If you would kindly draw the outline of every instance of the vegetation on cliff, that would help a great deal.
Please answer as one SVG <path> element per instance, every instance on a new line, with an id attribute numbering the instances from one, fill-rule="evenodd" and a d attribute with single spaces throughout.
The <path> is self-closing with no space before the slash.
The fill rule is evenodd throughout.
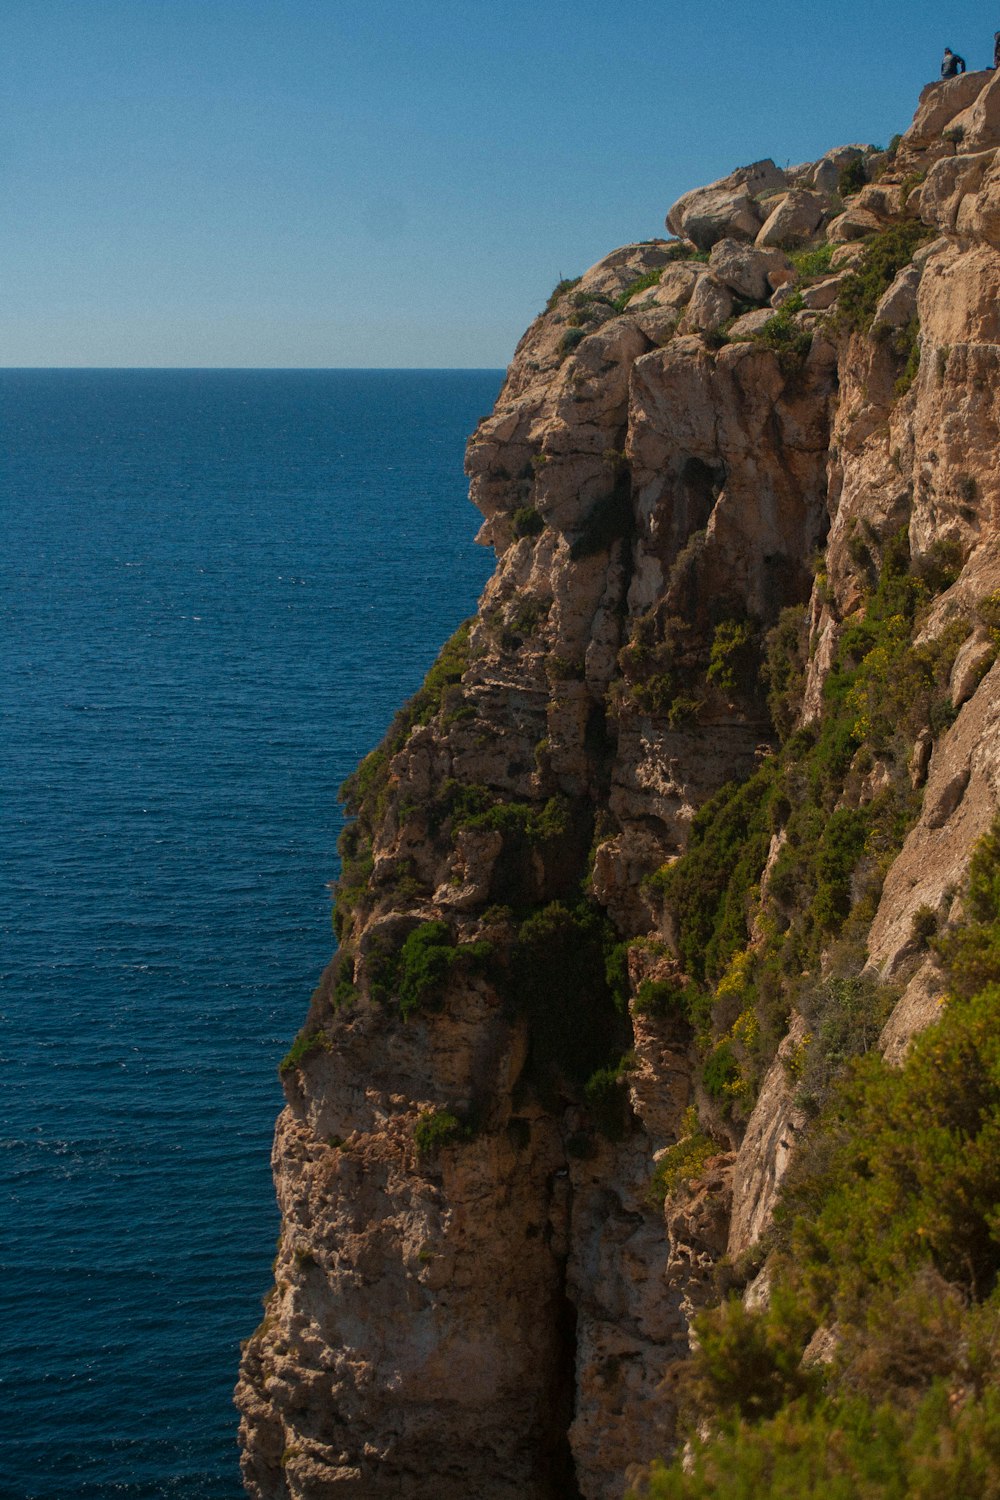
<path id="1" fill-rule="evenodd" d="M 934 940 L 949 977 L 950 997 L 939 1022 L 918 1038 L 901 1070 L 870 1054 L 847 1070 L 801 1148 L 779 1206 L 769 1304 L 749 1311 L 738 1294 L 695 1321 L 698 1348 L 685 1371 L 684 1386 L 692 1432 L 690 1461 L 672 1468 L 657 1465 L 642 1493 L 652 1500 L 743 1500 L 764 1492 L 775 1500 L 828 1496 L 995 1496 L 1000 1490 L 1000 877 L 1000 821 L 974 855 L 965 901 L 966 919 Z"/>
<path id="2" fill-rule="evenodd" d="M 687 852 L 646 882 L 670 915 L 679 956 L 690 982 L 677 995 L 698 1031 L 704 1087 L 726 1115 L 745 1120 L 795 1007 L 814 1021 L 808 1057 L 813 1086 L 826 1070 L 819 1052 L 841 1053 L 847 1037 L 833 1034 L 833 1018 L 847 1009 L 847 989 L 864 1004 L 854 1009 L 848 1031 L 860 1051 L 874 1040 L 860 1013 L 885 1020 L 886 1002 L 879 992 L 857 979 L 864 960 L 863 936 L 876 908 L 883 879 L 921 805 L 908 772 L 914 740 L 928 725 L 939 731 L 953 716 L 947 689 L 956 652 L 969 631 L 961 620 L 928 641 L 918 637 L 933 594 L 923 576 L 911 568 L 906 532 L 900 530 L 881 544 L 881 567 L 864 606 L 843 629 L 824 687 L 823 713 L 816 724 L 794 730 L 794 702 L 808 645 L 801 612 L 787 611 L 770 635 L 762 674 L 782 744 L 747 780 L 725 786 L 700 809 L 693 822 Z M 827 978 L 819 972 L 837 938 L 842 940 Z"/>

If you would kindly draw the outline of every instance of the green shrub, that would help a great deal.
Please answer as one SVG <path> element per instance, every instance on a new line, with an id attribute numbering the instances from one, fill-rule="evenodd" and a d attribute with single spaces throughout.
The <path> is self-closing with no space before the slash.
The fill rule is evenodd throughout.
<path id="1" fill-rule="evenodd" d="M 739 1063 L 729 1043 L 724 1041 L 707 1056 L 702 1068 L 702 1080 L 706 1091 L 712 1098 L 725 1098 L 738 1085 L 740 1077 Z"/>
<path id="2" fill-rule="evenodd" d="M 578 327 L 568 327 L 561 337 L 558 349 L 559 359 L 564 359 L 576 349 L 586 335 L 586 328 Z"/>
<path id="3" fill-rule="evenodd" d="M 733 1296 L 719 1306 L 694 1318 L 696 1348 L 686 1372 L 685 1391 L 697 1412 L 719 1419 L 738 1417 L 754 1421 L 772 1416 L 786 1403 L 818 1387 L 817 1374 L 802 1368 L 801 1357 L 815 1325 L 797 1300 L 778 1289 L 764 1314 L 747 1310 L 739 1296 Z"/>
<path id="4" fill-rule="evenodd" d="M 788 257 L 799 276 L 805 279 L 827 275 L 831 269 L 832 258 L 837 246 L 830 242 L 790 252 Z"/>
<path id="5" fill-rule="evenodd" d="M 648 884 L 660 893 L 675 916 L 679 954 L 686 972 L 700 985 L 720 977 L 731 957 L 747 944 L 750 894 L 759 880 L 770 845 L 769 802 L 775 776 L 775 766 L 768 761 L 744 783 L 727 785 L 704 805 L 693 820 L 687 852 L 680 860 L 660 871 Z"/>
<path id="6" fill-rule="evenodd" d="M 723 694 L 732 695 L 738 692 L 748 696 L 756 686 L 759 667 L 758 635 L 750 621 L 744 620 L 726 619 L 716 626 L 710 651 L 707 677 Z"/>
<path id="7" fill-rule="evenodd" d="M 320 1051 L 331 1051 L 331 1041 L 325 1033 L 318 1031 L 308 1032 L 304 1030 L 298 1034 L 288 1052 L 279 1064 L 279 1074 L 284 1075 L 299 1067 L 306 1059 Z"/>
<path id="8" fill-rule="evenodd" d="M 805 606 L 798 605 L 782 609 L 777 623 L 767 635 L 765 641 L 766 657 L 762 672 L 768 690 L 767 703 L 774 727 L 783 742 L 791 734 L 797 720 L 804 691 L 808 644 L 808 618 Z"/>
<path id="9" fill-rule="evenodd" d="M 681 1135 L 676 1143 L 662 1152 L 657 1160 L 650 1184 L 649 1197 L 652 1204 L 662 1206 L 667 1198 L 680 1186 L 697 1178 L 708 1160 L 719 1152 L 720 1146 L 701 1130 L 698 1121 L 697 1110 L 692 1107 L 685 1114 L 681 1127 Z"/>
<path id="10" fill-rule="evenodd" d="M 433 1155 L 446 1146 L 454 1144 L 466 1133 L 460 1120 L 450 1111 L 442 1109 L 424 1112 L 418 1119 L 414 1127 L 414 1142 L 419 1153 L 423 1156 Z"/>
<path id="11" fill-rule="evenodd" d="M 931 231 L 916 220 L 888 227 L 874 236 L 856 268 L 849 272 L 841 289 L 835 319 L 836 326 L 849 330 L 869 331 L 879 301 L 900 270 L 911 261 L 917 246 Z"/>
<path id="12" fill-rule="evenodd" d="M 614 307 L 619 312 L 623 312 L 629 301 L 641 292 L 657 285 L 662 277 L 663 267 L 659 267 L 640 276 L 626 287 L 614 300 Z"/>
<path id="13" fill-rule="evenodd" d="M 546 303 L 545 312 L 549 312 L 553 310 L 559 300 L 579 284 L 581 277 L 560 279 L 554 288 Z"/>
<path id="14" fill-rule="evenodd" d="M 441 921 L 430 921 L 422 924 L 407 936 L 401 948 L 396 983 L 401 1014 L 405 1019 L 425 1004 L 439 1000 L 457 951 L 448 925 Z"/>
<path id="15" fill-rule="evenodd" d="M 791 1403 L 762 1425 L 741 1421 L 713 1440 L 693 1439 L 684 1467 L 654 1464 L 647 1482 L 633 1494 L 647 1500 L 781 1500 L 952 1500 L 997 1500 L 1000 1463 L 1000 1394 L 993 1388 L 970 1400 L 956 1399 L 943 1382 L 927 1395 L 915 1413 L 903 1413 L 886 1404 L 874 1408 L 863 1399 L 850 1397 L 815 1404 L 804 1400 Z"/>
<path id="16" fill-rule="evenodd" d="M 801 292 L 793 292 L 781 305 L 773 318 L 760 330 L 738 341 L 751 342 L 768 349 L 777 355 L 782 372 L 787 376 L 795 375 L 800 369 L 812 346 L 812 332 L 797 325 L 796 316 L 805 306 Z"/>
<path id="17" fill-rule="evenodd" d="M 588 1110 L 596 1128 L 610 1141 L 619 1141 L 625 1137 L 629 1116 L 629 1104 L 626 1086 L 623 1080 L 623 1069 L 621 1063 L 607 1065 L 594 1071 L 584 1086 L 584 1096 Z"/>
<path id="18" fill-rule="evenodd" d="M 532 506 L 523 506 L 516 509 L 513 515 L 513 530 L 515 538 L 520 538 L 532 536 L 539 534 L 544 530 L 545 524 L 543 519 L 539 512 Z"/>
<path id="19" fill-rule="evenodd" d="M 683 1013 L 685 1004 L 685 988 L 679 981 L 672 979 L 658 979 L 645 978 L 639 985 L 633 1003 L 633 1009 L 637 1014 L 665 1015 L 675 1011 Z"/>
<path id="20" fill-rule="evenodd" d="M 625 998 L 620 976 L 620 962 L 615 955 L 619 940 L 607 918 L 594 906 L 584 901 L 571 908 L 556 901 L 534 912 L 519 927 L 505 981 L 512 1011 L 527 1018 L 529 1034 L 528 1073 L 545 1093 L 566 1085 L 581 1090 L 600 1069 L 616 1065 L 629 1038 Z"/>
<path id="21" fill-rule="evenodd" d="M 838 184 L 838 191 L 843 198 L 860 191 L 868 182 L 868 175 L 863 158 L 858 157 L 847 163 L 840 172 Z"/>
<path id="22" fill-rule="evenodd" d="M 875 1047 L 896 995 L 867 974 L 828 975 L 804 984 L 797 994 L 797 1003 L 808 1028 L 806 1044 L 801 1048 L 797 1070 L 798 1102 L 815 1114 L 825 1106 L 835 1085 L 853 1059 L 869 1052 Z"/>

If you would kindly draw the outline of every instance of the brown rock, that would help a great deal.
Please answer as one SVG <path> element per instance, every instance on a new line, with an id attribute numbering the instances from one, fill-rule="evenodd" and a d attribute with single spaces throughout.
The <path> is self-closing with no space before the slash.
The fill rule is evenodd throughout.
<path id="1" fill-rule="evenodd" d="M 904 152 L 914 147 L 927 144 L 940 138 L 950 123 L 975 100 L 992 77 L 991 73 L 967 72 L 952 79 L 927 84 L 921 93 L 917 110 L 913 122 L 903 136 L 900 149 Z"/>
<path id="2" fill-rule="evenodd" d="M 769 276 L 776 272 L 782 274 L 791 271 L 790 264 L 780 252 L 763 253 L 733 240 L 721 240 L 713 247 L 709 261 L 709 268 L 713 276 L 738 296 L 751 301 L 763 302 L 769 294 Z"/>
<path id="3" fill-rule="evenodd" d="M 763 248 L 805 244 L 814 236 L 825 215 L 826 207 L 824 199 L 816 194 L 801 190 L 795 190 L 788 193 L 769 215 L 756 237 L 756 246 Z"/>
<path id="4" fill-rule="evenodd" d="M 775 309 L 771 308 L 755 309 L 739 317 L 733 322 L 729 330 L 729 336 L 733 340 L 751 336 L 763 330 L 775 315 Z"/>
<path id="5" fill-rule="evenodd" d="M 852 207 L 837 216 L 827 226 L 826 233 L 828 241 L 837 244 L 863 239 L 878 231 L 881 226 L 879 218 L 871 211 Z"/>
<path id="6" fill-rule="evenodd" d="M 796 1136 L 805 1122 L 805 1116 L 795 1103 L 793 1086 L 789 1081 L 788 1067 L 806 1037 L 805 1022 L 796 1015 L 761 1088 L 735 1163 L 732 1185 L 733 1201 L 726 1253 L 735 1260 L 754 1244 L 770 1225 L 779 1187 L 794 1149 Z"/>
<path id="7" fill-rule="evenodd" d="M 975 151 L 988 147 L 1000 146 L 1000 72 L 992 72 L 974 75 L 986 81 L 975 99 L 969 106 L 953 117 L 947 129 L 959 135 L 962 151 Z"/>
<path id="8" fill-rule="evenodd" d="M 666 223 L 673 233 L 692 240 L 702 249 L 709 249 L 719 240 L 727 237 L 739 240 L 753 240 L 765 216 L 755 200 L 763 194 L 785 187 L 784 175 L 769 159 L 740 169 L 707 187 L 696 189 L 682 196 L 668 211 Z"/>
<path id="9" fill-rule="evenodd" d="M 921 275 L 919 266 L 911 265 L 906 267 L 898 274 L 877 305 L 873 320 L 873 327 L 890 328 L 903 328 L 917 316 L 917 296 Z"/>
<path id="10" fill-rule="evenodd" d="M 734 306 L 733 297 L 728 287 L 711 275 L 706 275 L 698 280 L 681 324 L 684 331 L 698 330 L 704 332 L 716 329 L 732 315 Z"/>
<path id="11" fill-rule="evenodd" d="M 812 311 L 825 310 L 832 306 L 836 299 L 845 280 L 845 275 L 838 275 L 826 279 L 806 288 L 802 294 L 805 307 Z"/>

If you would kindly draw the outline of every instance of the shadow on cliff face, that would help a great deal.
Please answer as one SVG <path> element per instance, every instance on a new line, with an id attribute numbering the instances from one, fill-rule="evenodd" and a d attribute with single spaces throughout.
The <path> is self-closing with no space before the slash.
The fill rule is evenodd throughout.
<path id="1" fill-rule="evenodd" d="M 552 1431 L 559 1434 L 546 1458 L 542 1481 L 549 1483 L 552 1500 L 583 1500 L 569 1439 L 569 1430 L 575 1415 L 576 1396 L 577 1320 L 576 1308 L 564 1292 L 557 1313 L 557 1337 L 561 1353 L 557 1382 L 552 1392 Z"/>

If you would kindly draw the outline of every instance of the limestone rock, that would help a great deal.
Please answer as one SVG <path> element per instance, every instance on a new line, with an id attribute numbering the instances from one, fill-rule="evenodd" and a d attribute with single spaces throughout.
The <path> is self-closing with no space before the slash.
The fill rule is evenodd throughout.
<path id="1" fill-rule="evenodd" d="M 917 316 L 917 296 L 921 275 L 921 269 L 913 264 L 900 271 L 877 305 L 873 320 L 873 327 L 890 328 L 903 328 Z"/>
<path id="2" fill-rule="evenodd" d="M 993 164 L 996 153 L 991 150 L 974 154 L 963 154 L 938 160 L 930 170 L 919 191 L 918 207 L 923 221 L 946 233 L 954 232 L 962 205 L 969 194 L 978 194 L 987 173 Z"/>
<path id="3" fill-rule="evenodd" d="M 753 242 L 763 217 L 755 199 L 744 185 L 701 190 L 680 200 L 673 208 L 667 221 L 668 227 L 675 227 L 703 250 L 709 249 L 718 241 L 727 237 Z"/>
<path id="4" fill-rule="evenodd" d="M 756 200 L 760 195 L 785 188 L 784 174 L 768 159 L 736 171 L 705 188 L 696 189 L 682 196 L 668 211 L 666 225 L 673 233 L 692 240 L 704 251 L 721 239 L 753 240 L 764 218 Z"/>
<path id="5" fill-rule="evenodd" d="M 900 149 L 904 153 L 915 146 L 925 145 L 938 139 L 957 116 L 972 104 L 992 77 L 992 73 L 967 72 L 954 78 L 928 84 L 921 93 L 914 120 L 903 136 Z"/>
<path id="6" fill-rule="evenodd" d="M 913 952 L 913 916 L 920 907 L 939 908 L 946 892 L 960 889 L 975 842 L 987 831 L 1000 806 L 1000 666 L 994 666 L 933 752 L 922 816 L 907 838 L 902 851 L 889 871 L 869 937 L 870 960 L 884 976 L 891 977 Z"/>
<path id="7" fill-rule="evenodd" d="M 713 276 L 738 296 L 751 301 L 763 302 L 769 293 L 769 277 L 776 272 L 781 273 L 791 269 L 787 259 L 779 252 L 763 253 L 733 240 L 723 240 L 716 243 L 709 258 L 709 268 Z"/>
<path id="8" fill-rule="evenodd" d="M 861 189 L 851 203 L 852 210 L 861 210 L 870 212 L 881 221 L 891 222 L 902 216 L 904 205 L 903 187 L 897 184 L 869 183 Z"/>
<path id="9" fill-rule="evenodd" d="M 833 219 L 827 226 L 826 232 L 828 240 L 832 243 L 837 244 L 863 239 L 878 231 L 881 226 L 879 218 L 869 210 L 850 207 Z"/>
<path id="10" fill-rule="evenodd" d="M 826 310 L 834 304 L 845 279 L 845 275 L 837 275 L 825 279 L 805 289 L 802 294 L 805 307 L 812 311 Z"/>
<path id="11" fill-rule="evenodd" d="M 735 319 L 729 330 L 730 339 L 736 340 L 751 336 L 763 330 L 775 315 L 775 308 L 764 308 L 751 311 Z"/>
<path id="12" fill-rule="evenodd" d="M 939 969 L 932 961 L 925 961 L 910 980 L 880 1034 L 879 1048 L 888 1064 L 899 1067 L 905 1059 L 914 1038 L 940 1017 L 945 997 L 945 984 Z"/>
<path id="13" fill-rule="evenodd" d="M 687 308 L 682 325 L 685 330 L 709 331 L 716 329 L 732 315 L 734 306 L 733 297 L 728 287 L 711 275 L 707 275 L 698 280 Z"/>
<path id="14" fill-rule="evenodd" d="M 794 1149 L 795 1136 L 804 1124 L 805 1116 L 795 1103 L 793 1086 L 789 1081 L 788 1066 L 806 1035 L 805 1022 L 796 1015 L 761 1088 L 735 1163 L 732 1186 L 733 1200 L 726 1253 L 735 1260 L 754 1244 L 770 1224 L 779 1186 Z"/>
<path id="15" fill-rule="evenodd" d="M 702 263 L 681 263 L 666 267 L 658 284 L 628 304 L 630 312 L 637 305 L 653 305 L 672 308 L 682 308 L 688 303 L 699 280 L 706 272 Z"/>
<path id="16" fill-rule="evenodd" d="M 963 151 L 975 151 L 1000 145 L 1000 72 L 991 72 L 974 75 L 986 81 L 973 102 L 949 121 L 948 130 L 958 135 Z"/>
<path id="17" fill-rule="evenodd" d="M 814 236 L 825 215 L 826 205 L 822 196 L 802 190 L 793 190 L 784 197 L 767 218 L 756 237 L 756 245 L 763 248 L 805 244 Z"/>

